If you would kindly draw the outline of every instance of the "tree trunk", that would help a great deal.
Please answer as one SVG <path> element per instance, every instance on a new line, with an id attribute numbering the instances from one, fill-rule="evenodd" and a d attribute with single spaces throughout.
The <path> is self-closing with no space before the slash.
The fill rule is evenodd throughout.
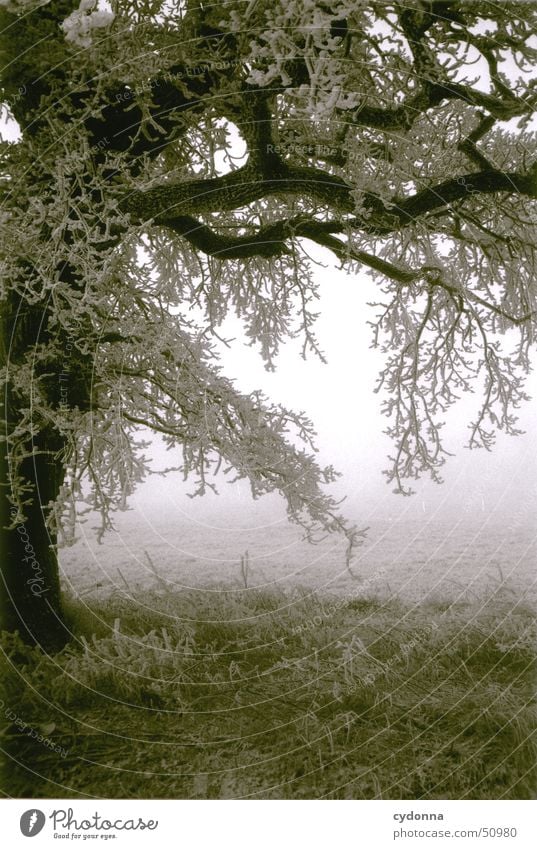
<path id="1" fill-rule="evenodd" d="M 61 448 L 61 439 L 56 432 L 44 430 L 37 435 L 39 453 L 23 461 L 20 471 L 25 480 L 35 487 L 31 504 L 24 507 L 24 520 L 8 530 L 16 511 L 7 496 L 10 492 L 9 463 L 5 442 L 2 446 L 2 477 L 0 545 L 2 579 L 1 624 L 3 630 L 17 631 L 25 642 L 39 645 L 47 651 L 54 651 L 62 647 L 69 639 L 69 633 L 63 621 L 56 539 L 46 527 L 47 505 L 57 497 L 63 476 L 63 468 L 55 456 Z"/>
<path id="2" fill-rule="evenodd" d="M 64 476 L 64 469 L 59 456 L 63 446 L 63 437 L 48 424 L 35 417 L 33 437 L 23 436 L 24 451 L 33 452 L 15 468 L 8 439 L 21 420 L 21 409 L 31 403 L 32 387 L 27 388 L 29 398 L 20 398 L 13 388 L 9 377 L 28 354 L 46 337 L 45 324 L 40 306 L 21 308 L 17 294 L 10 293 L 3 304 L 0 331 L 0 364 L 7 372 L 0 399 L 2 407 L 2 427 L 0 446 L 0 563 L 2 580 L 0 584 L 0 629 L 10 631 L 17 631 L 25 642 L 39 645 L 49 651 L 57 650 L 69 640 L 69 632 L 63 624 L 56 539 L 46 526 L 48 505 L 57 498 Z M 13 477 L 21 478 L 30 489 L 22 495 L 32 502 L 22 506 L 23 519 L 14 523 L 21 500 L 20 486 L 15 485 Z M 51 383 L 58 384 L 58 378 L 54 376 Z M 61 365 L 54 370 L 61 374 Z"/>

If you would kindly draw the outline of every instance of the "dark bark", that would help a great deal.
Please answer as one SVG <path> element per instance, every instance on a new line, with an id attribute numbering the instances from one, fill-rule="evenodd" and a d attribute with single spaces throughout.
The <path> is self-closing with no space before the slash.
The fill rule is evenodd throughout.
<path id="1" fill-rule="evenodd" d="M 39 434 L 37 448 L 42 452 L 24 461 L 19 470 L 25 480 L 35 487 L 31 504 L 24 507 L 24 520 L 10 528 L 14 507 L 8 499 L 11 491 L 8 450 L 4 441 L 2 447 L 1 470 L 2 476 L 0 546 L 2 580 L 0 613 L 2 630 L 17 631 L 25 642 L 38 644 L 47 651 L 53 651 L 62 647 L 70 637 L 63 619 L 56 540 L 46 527 L 47 505 L 57 497 L 64 471 L 56 456 L 62 445 L 61 437 L 53 431 L 44 429 Z"/>
<path id="2" fill-rule="evenodd" d="M 34 439 L 24 441 L 24 452 L 34 452 L 16 464 L 10 438 L 22 415 L 22 409 L 28 405 L 28 399 L 16 392 L 9 378 L 10 371 L 16 368 L 32 348 L 48 338 L 42 310 L 36 305 L 19 312 L 16 295 L 11 295 L 2 306 L 1 365 L 8 368 L 8 378 L 3 386 L 2 408 L 3 430 L 0 457 L 0 554 L 1 576 L 0 622 L 2 630 L 17 631 L 25 642 L 38 644 L 48 651 L 55 651 L 67 642 L 69 634 L 63 621 L 56 540 L 46 527 L 48 505 L 57 498 L 64 474 L 64 467 L 60 456 L 64 445 L 62 436 L 53 427 L 36 417 Z M 17 518 L 17 507 L 20 503 L 21 493 L 14 478 L 22 479 L 29 490 L 24 496 L 30 502 L 22 506 L 23 518 Z"/>
<path id="3" fill-rule="evenodd" d="M 537 197 L 537 167 L 533 166 L 527 174 L 503 172 L 491 169 L 462 175 L 418 192 L 406 198 L 392 197 L 390 210 L 376 195 L 364 192 L 364 205 L 371 213 L 368 218 L 355 216 L 344 221 L 323 222 L 304 216 L 288 219 L 262 226 L 246 235 L 237 236 L 217 232 L 195 218 L 195 214 L 221 209 L 231 210 L 271 194 L 316 198 L 337 212 L 350 212 L 353 208 L 351 189 L 342 180 L 315 168 L 283 168 L 280 177 L 272 179 L 254 178 L 252 166 L 248 165 L 224 177 L 176 184 L 167 184 L 145 191 L 132 192 L 119 203 L 123 210 L 130 213 L 134 222 L 141 222 L 150 219 L 180 234 L 197 250 L 224 259 L 258 256 L 278 256 L 288 250 L 287 241 L 293 237 L 303 236 L 317 241 L 328 234 L 344 232 L 345 226 L 374 235 L 384 236 L 411 224 L 420 217 L 444 209 L 477 195 L 498 194 L 519 194 L 533 199 Z M 378 261 L 372 266 L 363 253 L 365 263 L 385 274 L 389 266 Z M 335 243 L 337 256 L 341 246 Z M 408 282 L 408 275 L 404 274 L 403 282 Z M 325 247 L 333 247 L 324 241 Z M 471 137 L 466 143 L 473 144 Z"/>

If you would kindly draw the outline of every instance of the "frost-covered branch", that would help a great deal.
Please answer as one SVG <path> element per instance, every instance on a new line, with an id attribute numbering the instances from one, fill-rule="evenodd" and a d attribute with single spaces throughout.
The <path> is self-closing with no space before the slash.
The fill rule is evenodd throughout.
<path id="1" fill-rule="evenodd" d="M 317 289 L 307 252 L 308 241 L 328 250 L 350 274 L 371 273 L 384 294 L 373 337 L 387 357 L 378 387 L 394 447 L 387 479 L 400 491 L 409 491 L 408 482 L 428 472 L 438 481 L 447 453 L 441 436 L 446 412 L 462 395 L 479 389 L 483 400 L 471 428 L 470 445 L 491 447 L 495 428 L 513 433 L 535 342 L 537 143 L 529 122 L 536 109 L 534 4 L 382 3 L 284 1 L 243 4 L 111 3 L 109 9 L 88 1 L 6 2 L 0 4 L 4 105 L 21 126 L 21 141 L 1 143 L 2 321 L 8 344 L 4 354 L 11 498 L 22 510 L 35 497 L 36 485 L 27 471 L 36 452 L 54 458 L 64 475 L 56 505 L 47 505 L 52 524 L 72 508 L 72 497 L 83 494 L 106 522 L 148 470 L 139 428 L 161 434 L 202 493 L 219 462 L 250 480 L 255 495 L 277 490 L 286 497 L 290 516 L 310 527 L 343 528 L 336 504 L 322 488 L 334 475 L 316 464 L 311 423 L 255 394 L 243 395 L 218 370 L 211 341 L 220 338 L 225 317 L 236 314 L 269 368 L 274 368 L 279 348 L 289 338 L 301 338 L 304 354 L 323 355 L 315 333 Z M 198 323 L 187 318 L 191 306 L 197 309 Z"/>

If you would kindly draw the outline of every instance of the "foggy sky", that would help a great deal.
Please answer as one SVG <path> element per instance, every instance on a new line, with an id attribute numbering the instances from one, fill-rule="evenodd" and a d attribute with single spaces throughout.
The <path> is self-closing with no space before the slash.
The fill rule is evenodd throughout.
<path id="1" fill-rule="evenodd" d="M 225 375 L 235 379 L 237 388 L 246 391 L 261 389 L 273 401 L 307 413 L 316 426 L 320 462 L 333 465 L 343 476 L 331 490 L 347 499 L 343 511 L 357 521 L 380 517 L 454 517 L 495 512 L 512 517 L 522 505 L 536 507 L 537 451 L 535 404 L 531 402 L 520 409 L 520 425 L 527 433 L 514 438 L 499 434 L 493 451 L 467 449 L 468 426 L 480 399 L 478 394 L 465 398 L 447 415 L 444 433 L 445 447 L 457 456 L 447 458 L 443 471 L 444 484 L 438 485 L 425 479 L 411 483 L 417 494 L 409 497 L 393 494 L 393 484 L 388 485 L 381 471 L 388 466 L 386 458 L 392 449 L 391 441 L 382 433 L 389 421 L 380 413 L 380 397 L 373 391 L 385 355 L 370 348 L 371 329 L 366 322 L 374 319 L 377 310 L 367 304 L 380 298 L 379 286 L 365 275 L 350 276 L 330 265 L 325 269 L 315 269 L 321 284 L 317 337 L 328 360 L 327 366 L 312 356 L 305 363 L 300 356 L 301 341 L 285 344 L 278 359 L 276 373 L 267 373 L 256 350 L 245 345 L 239 321 L 228 321 L 224 328 L 226 337 L 237 337 L 230 350 L 222 347 L 222 362 Z M 175 473 L 167 479 L 154 478 L 140 488 L 134 502 L 150 512 L 161 509 L 163 497 L 185 516 L 226 521 L 241 514 L 246 523 L 272 508 L 278 516 L 283 509 L 273 497 L 260 500 L 265 504 L 253 509 L 247 483 L 219 486 L 220 497 L 206 496 L 204 505 L 185 496 L 189 489 Z M 155 445 L 151 453 L 158 467 L 172 464 L 173 457 Z M 536 396 L 537 382 L 533 373 L 527 383 L 530 396 Z"/>

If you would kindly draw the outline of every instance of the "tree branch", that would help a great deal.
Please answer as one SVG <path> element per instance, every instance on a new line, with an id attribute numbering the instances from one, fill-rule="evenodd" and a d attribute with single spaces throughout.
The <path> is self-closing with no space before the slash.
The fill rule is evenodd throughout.
<path id="1" fill-rule="evenodd" d="M 186 219 L 195 214 L 233 210 L 271 195 L 288 195 L 314 199 L 339 212 L 351 212 L 355 206 L 350 187 L 341 180 L 319 169 L 305 167 L 283 168 L 280 176 L 269 179 L 258 178 L 248 162 L 244 167 L 222 177 L 159 186 L 145 191 L 135 191 L 118 201 L 122 211 L 131 215 L 134 222 L 142 223 L 152 218 L 154 223 L 174 227 L 174 221 L 181 232 L 190 226 Z M 365 195 L 365 205 L 374 211 L 370 217 L 357 216 L 347 221 L 347 225 L 366 231 L 371 235 L 387 235 L 425 215 L 477 194 L 515 193 L 537 199 L 537 169 L 535 165 L 527 174 L 489 170 L 464 174 L 422 190 L 406 198 L 395 197 L 386 204 L 372 194 Z M 220 250 L 217 242 L 211 250 Z"/>
<path id="2" fill-rule="evenodd" d="M 244 167 L 220 177 L 177 183 L 167 183 L 145 191 L 133 191 L 119 200 L 120 211 L 131 214 L 135 220 L 140 222 L 152 219 L 157 223 L 164 223 L 180 216 L 234 210 L 271 195 L 288 195 L 308 197 L 344 212 L 353 212 L 354 205 L 349 186 L 341 179 L 320 169 L 305 167 L 288 167 L 283 162 L 271 177 L 267 178 L 248 162 Z"/>

